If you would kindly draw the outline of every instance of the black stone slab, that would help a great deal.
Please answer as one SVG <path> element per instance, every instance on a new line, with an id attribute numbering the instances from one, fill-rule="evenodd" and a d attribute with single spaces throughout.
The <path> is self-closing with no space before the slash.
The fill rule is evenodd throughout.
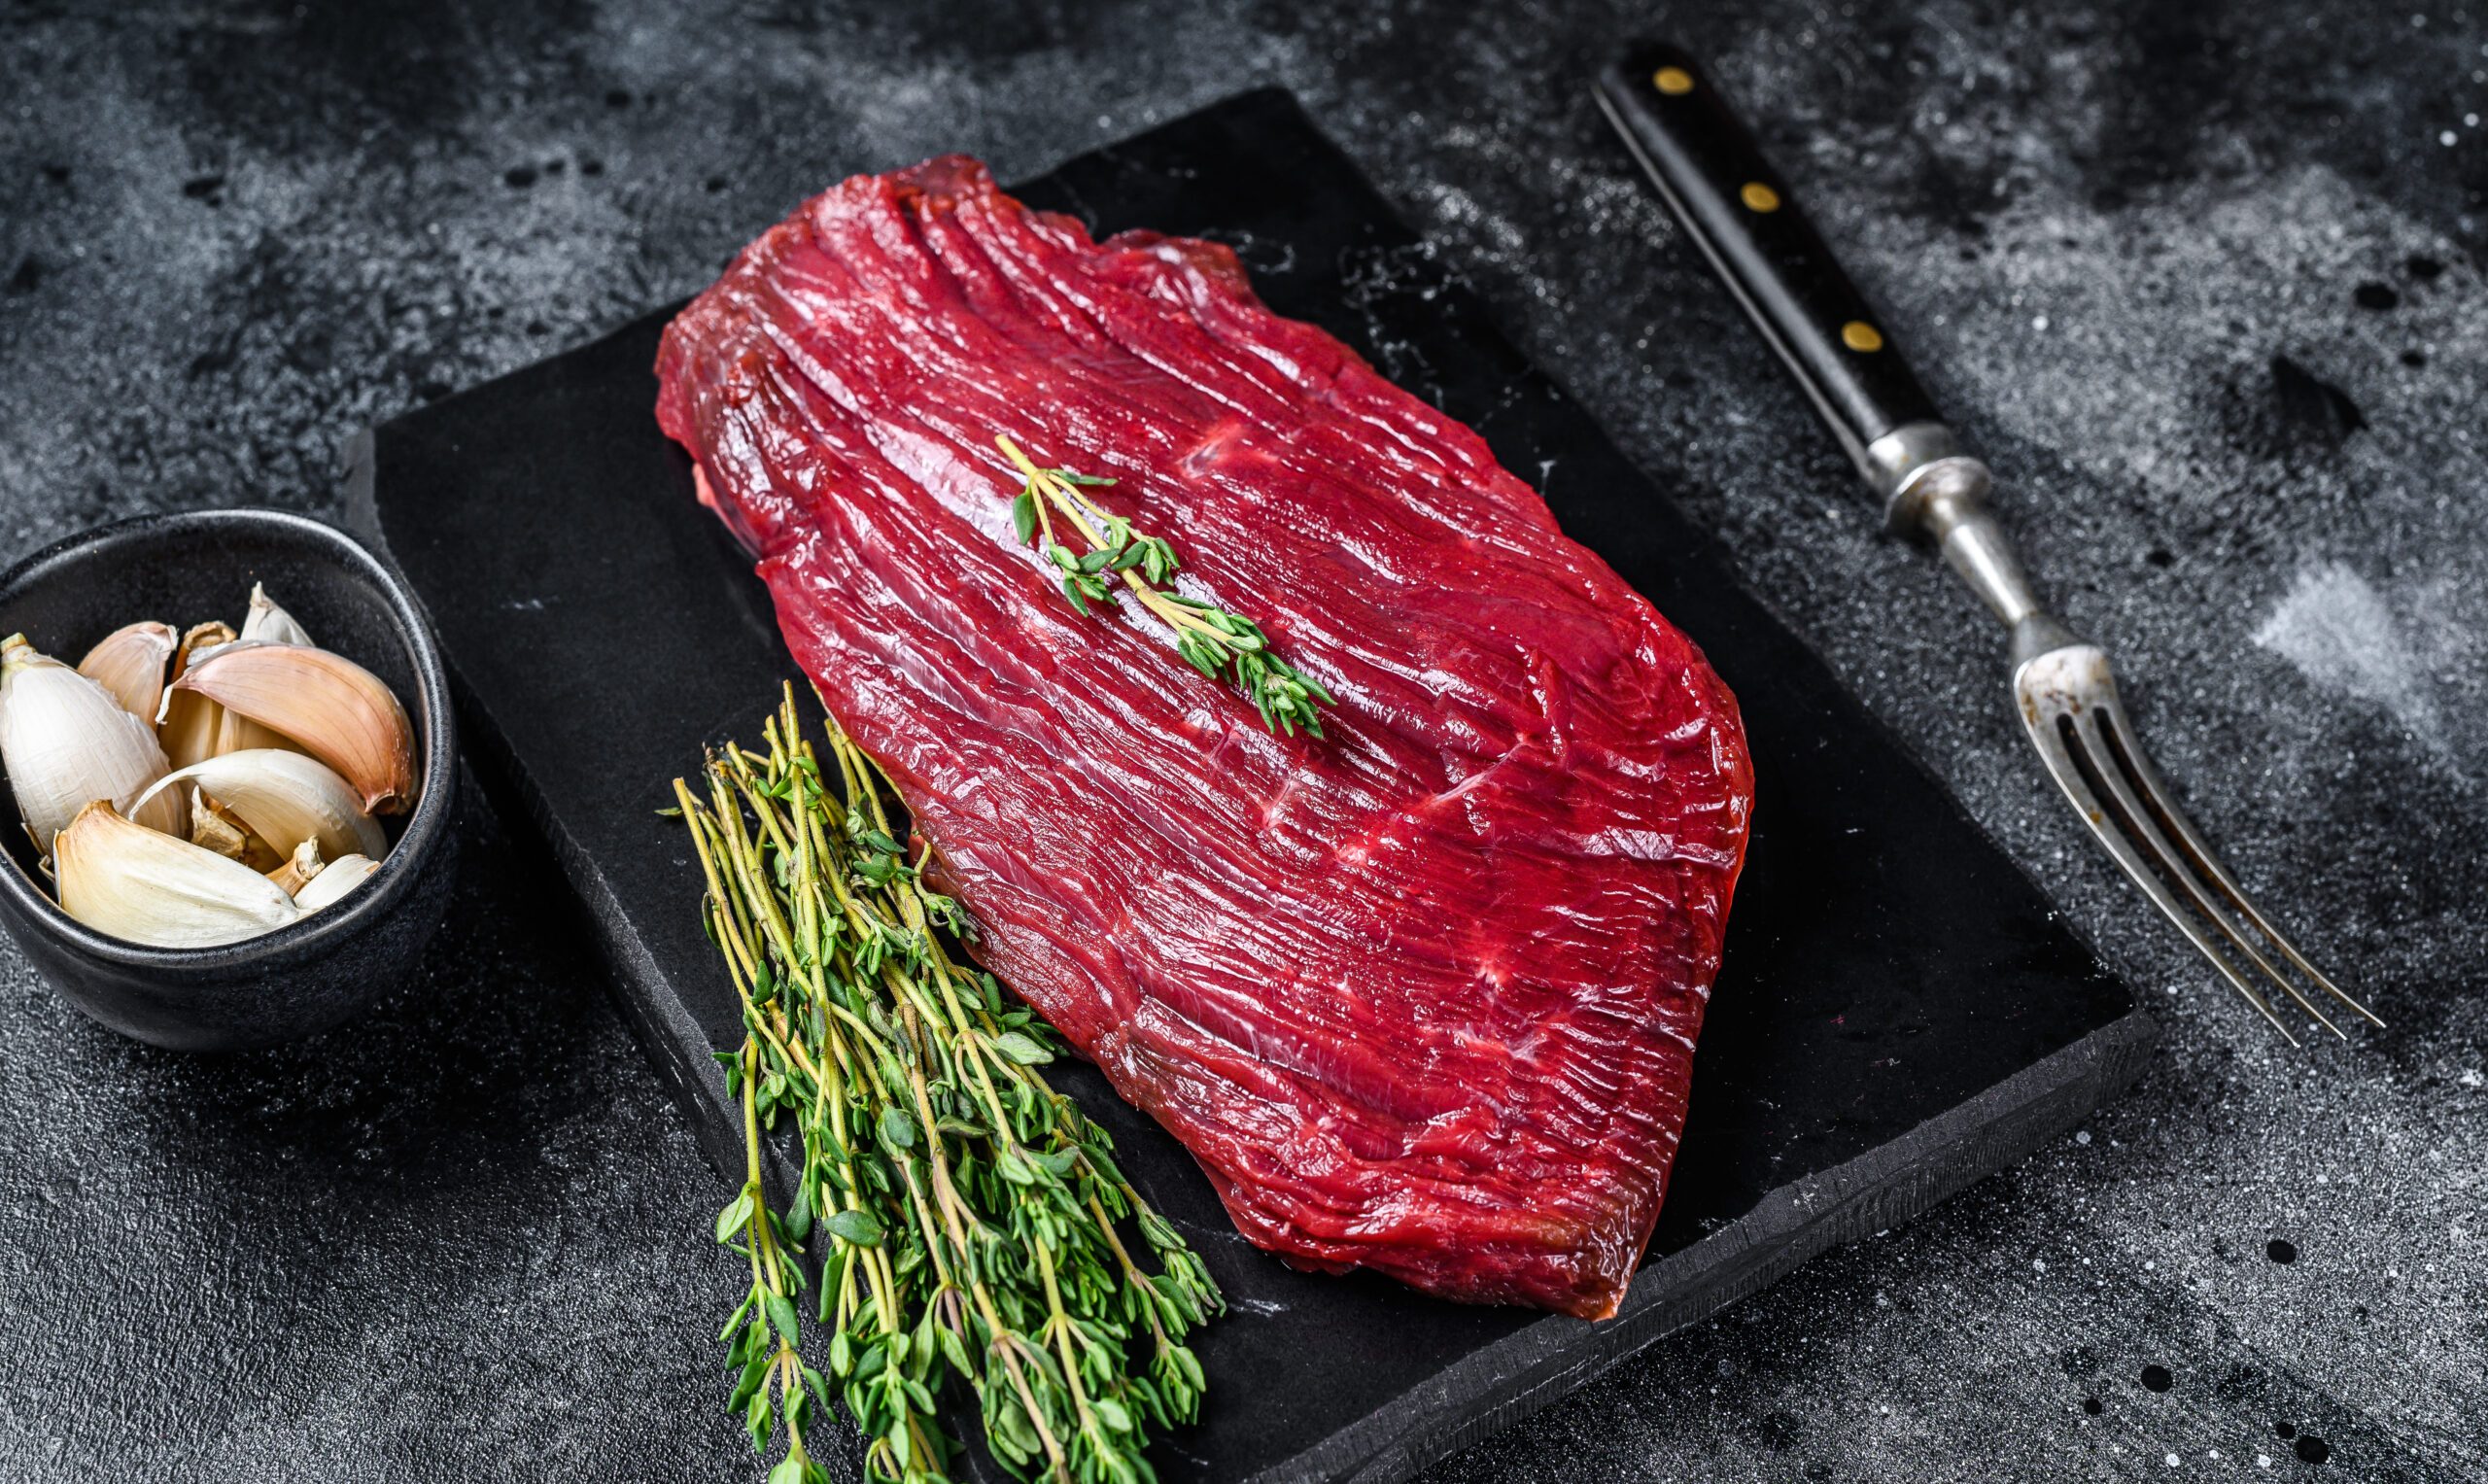
<path id="1" fill-rule="evenodd" d="M 1214 1383 L 1205 1418 L 1159 1448 L 1160 1476 L 1178 1480 L 1395 1479 L 1530 1412 L 1652 1340 L 1758 1289 L 1824 1248 L 1889 1226 L 2017 1157 L 2124 1087 L 2153 1038 L 2150 1023 L 2031 884 L 1806 648 L 1740 585 L 1711 543 L 1493 328 L 1482 303 L 1405 227 L 1284 93 L 1248 93 L 1063 166 L 1022 191 L 1106 230 L 1140 224 L 1234 243 L 1273 306 L 1337 331 L 1395 378 L 1480 429 L 1507 466 L 1542 486 L 1567 530 L 1598 550 L 1700 642 L 1739 694 L 1756 752 L 1757 826 L 1697 1065 L 1691 1114 L 1667 1208 L 1622 1316 L 1605 1325 L 1437 1303 L 1380 1279 L 1299 1275 L 1240 1243 L 1187 1155 L 1078 1068 L 1069 1087 L 1116 1135 L 1135 1183 L 1192 1235 L 1235 1304 L 1201 1345 Z M 486 777 L 540 825 L 588 909 L 629 1012 L 719 1161 L 740 1160 L 709 1051 L 738 1035 L 730 992 L 697 925 L 697 879 L 678 828 L 653 813 L 707 741 L 752 733 L 780 676 L 790 677 L 765 592 L 713 519 L 691 500 L 687 469 L 650 418 L 659 312 L 598 342 L 386 424 L 357 448 L 354 504 L 430 603 L 461 689 L 469 744 Z"/>

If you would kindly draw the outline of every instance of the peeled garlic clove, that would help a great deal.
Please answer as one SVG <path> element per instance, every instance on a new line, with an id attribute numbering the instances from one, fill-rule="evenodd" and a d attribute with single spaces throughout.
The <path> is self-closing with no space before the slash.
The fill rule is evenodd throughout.
<path id="1" fill-rule="evenodd" d="M 294 850 L 285 864 L 265 875 L 268 880 L 292 896 L 297 893 L 323 871 L 326 865 L 317 839 L 305 839 Z"/>
<path id="2" fill-rule="evenodd" d="M 174 683 L 173 695 L 197 694 L 280 733 L 339 773 L 360 794 L 365 813 L 399 813 L 412 807 L 416 794 L 412 725 L 389 687 L 363 668 L 328 651 L 299 645 L 255 642 L 233 644 L 204 655 Z"/>
<path id="3" fill-rule="evenodd" d="M 75 918 L 101 931 L 143 944 L 175 948 L 204 947 L 239 941 L 291 924 L 302 912 L 282 889 L 255 871 L 187 842 L 125 820 L 108 803 L 99 801 L 85 807 L 55 842 L 56 875 L 62 907 Z"/>
<path id="4" fill-rule="evenodd" d="M 292 855 L 304 841 L 315 841 L 325 857 L 332 859 L 353 853 L 376 856 L 386 851 L 386 838 L 379 825 L 362 811 L 356 791 L 330 768 L 315 758 L 289 750 L 254 749 L 216 756 L 172 773 L 157 787 L 193 783 L 282 855 Z"/>
<path id="5" fill-rule="evenodd" d="M 156 716 L 166 682 L 166 669 L 178 646 L 178 638 L 168 624 L 145 620 L 122 627 L 91 648 L 78 666 L 79 673 L 97 682 L 133 715 L 152 722 Z"/>
<path id="6" fill-rule="evenodd" d="M 260 584 L 255 582 L 250 599 L 249 609 L 240 632 L 240 638 L 307 646 L 315 643 L 308 633 L 291 614 L 268 598 Z"/>
<path id="7" fill-rule="evenodd" d="M 146 826 L 176 836 L 187 835 L 187 812 L 179 793 L 160 793 L 140 808 L 136 802 L 168 769 L 151 727 L 127 710 L 102 685 L 58 661 L 39 653 L 19 634 L 0 642 L 0 767 L 4 765 L 23 820 L 40 846 L 49 853 L 55 836 L 90 802 L 106 799 Z"/>
<path id="8" fill-rule="evenodd" d="M 323 869 L 295 893 L 295 905 L 306 914 L 330 906 L 369 879 L 381 867 L 378 860 L 356 854 L 337 858 Z"/>
<path id="9" fill-rule="evenodd" d="M 156 716 L 157 736 L 171 767 L 178 769 L 217 754 L 223 708 L 205 696 L 169 688 L 163 695 Z M 171 672 L 176 684 L 197 661 L 215 648 L 234 642 L 237 637 L 229 625 L 213 621 L 192 627 L 183 635 Z"/>
<path id="10" fill-rule="evenodd" d="M 190 842 L 228 859 L 242 860 L 249 851 L 249 838 L 242 829 L 223 817 L 195 786 L 189 790 L 190 809 Z"/>

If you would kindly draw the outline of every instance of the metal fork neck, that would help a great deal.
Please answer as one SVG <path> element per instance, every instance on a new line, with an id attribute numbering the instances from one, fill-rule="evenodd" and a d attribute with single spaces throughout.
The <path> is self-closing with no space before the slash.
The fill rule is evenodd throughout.
<path id="1" fill-rule="evenodd" d="M 1951 430 L 1938 422 L 1918 422 L 1896 429 L 1868 445 L 1859 461 L 1862 474 L 1884 500 L 1887 529 L 1933 545 L 1979 597 L 2020 638 L 2024 630 L 2038 625 L 2063 633 L 2037 599 L 2004 528 L 1986 503 L 1993 479 L 1985 463 L 1960 451 Z"/>

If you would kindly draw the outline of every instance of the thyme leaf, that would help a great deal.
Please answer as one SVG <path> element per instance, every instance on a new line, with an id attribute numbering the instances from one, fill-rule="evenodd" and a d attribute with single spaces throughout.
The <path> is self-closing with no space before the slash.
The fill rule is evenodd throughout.
<path id="1" fill-rule="evenodd" d="M 674 784 L 705 879 L 703 916 L 743 1008 L 743 1044 L 717 1056 L 743 1118 L 745 1183 L 715 1220 L 715 1237 L 747 1266 L 750 1286 L 719 1334 L 734 1382 L 728 1402 L 761 1452 L 784 1439 L 769 1484 L 829 1484 L 806 1439 L 840 1400 L 864 1436 L 867 1476 L 885 1484 L 948 1481 L 962 1447 L 941 1419 L 938 1394 L 953 1377 L 976 1402 L 988 1449 L 1019 1478 L 1060 1484 L 1148 1484 L 1148 1437 L 1197 1415 L 1205 1380 L 1185 1336 L 1224 1307 L 1216 1284 L 1175 1228 L 1143 1202 L 1113 1162 L 1110 1138 L 1034 1070 L 1055 1055 L 1052 1031 L 956 952 L 968 922 L 956 902 L 926 889 L 904 848 L 886 777 L 831 720 L 825 756 L 801 735 L 791 686 L 754 752 L 731 745 L 709 756 L 700 784 Z M 792 1195 L 774 1202 L 763 1182 L 763 1141 L 790 1130 L 800 1154 Z"/>
<path id="2" fill-rule="evenodd" d="M 1115 484 L 1114 478 L 1038 466 L 1009 436 L 994 439 L 1024 478 L 1012 505 L 1015 532 L 1023 544 L 1036 544 L 1056 572 L 1066 600 L 1085 617 L 1096 616 L 1091 606 L 1110 601 L 1109 575 L 1121 581 L 1139 604 L 1174 633 L 1178 656 L 1206 677 L 1230 683 L 1254 705 L 1265 727 L 1273 733 L 1324 735 L 1318 707 L 1337 705 L 1329 690 L 1274 653 L 1264 633 L 1253 620 L 1173 591 L 1169 585 L 1182 566 L 1170 543 L 1160 536 L 1135 532 L 1127 520 L 1105 511 L 1084 490 Z"/>

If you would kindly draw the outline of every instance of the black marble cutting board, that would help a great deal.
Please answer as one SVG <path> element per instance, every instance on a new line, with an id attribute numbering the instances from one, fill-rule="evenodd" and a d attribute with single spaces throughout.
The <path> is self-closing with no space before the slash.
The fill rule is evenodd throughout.
<path id="1" fill-rule="evenodd" d="M 1020 192 L 1105 231 L 1141 224 L 1236 245 L 1270 304 L 1331 328 L 1397 380 L 1480 430 L 1507 466 L 1542 487 L 1560 520 L 1697 639 L 1739 695 L 1756 756 L 1757 824 L 1696 1067 L 1689 1126 L 1652 1248 L 1619 1318 L 1604 1324 L 1435 1302 L 1382 1279 L 1297 1274 L 1239 1241 L 1188 1155 L 1079 1067 L 1064 1082 L 1117 1138 L 1134 1180 L 1198 1245 L 1233 1304 L 1200 1345 L 1213 1383 L 1205 1419 L 1160 1445 L 1155 1461 L 1166 1480 L 1393 1480 L 1541 1406 L 1635 1350 L 1764 1286 L 1822 1249 L 1890 1226 L 2027 1152 L 2123 1087 L 2152 1042 L 2151 1024 L 2025 877 L 1726 567 L 1717 548 L 1493 328 L 1481 301 L 1406 227 L 1285 93 L 1259 90 L 1067 162 Z M 357 444 L 354 507 L 430 604 L 457 679 L 470 747 L 487 784 L 533 818 L 578 895 L 635 1024 L 723 1168 L 740 1165 L 736 1131 L 709 1051 L 740 1038 L 732 994 L 698 925 L 698 877 L 678 826 L 655 814 L 708 741 L 753 735 L 781 676 L 792 677 L 765 592 L 716 521 L 691 499 L 688 468 L 653 425 L 651 362 L 664 310 L 594 343 L 388 423 Z"/>

